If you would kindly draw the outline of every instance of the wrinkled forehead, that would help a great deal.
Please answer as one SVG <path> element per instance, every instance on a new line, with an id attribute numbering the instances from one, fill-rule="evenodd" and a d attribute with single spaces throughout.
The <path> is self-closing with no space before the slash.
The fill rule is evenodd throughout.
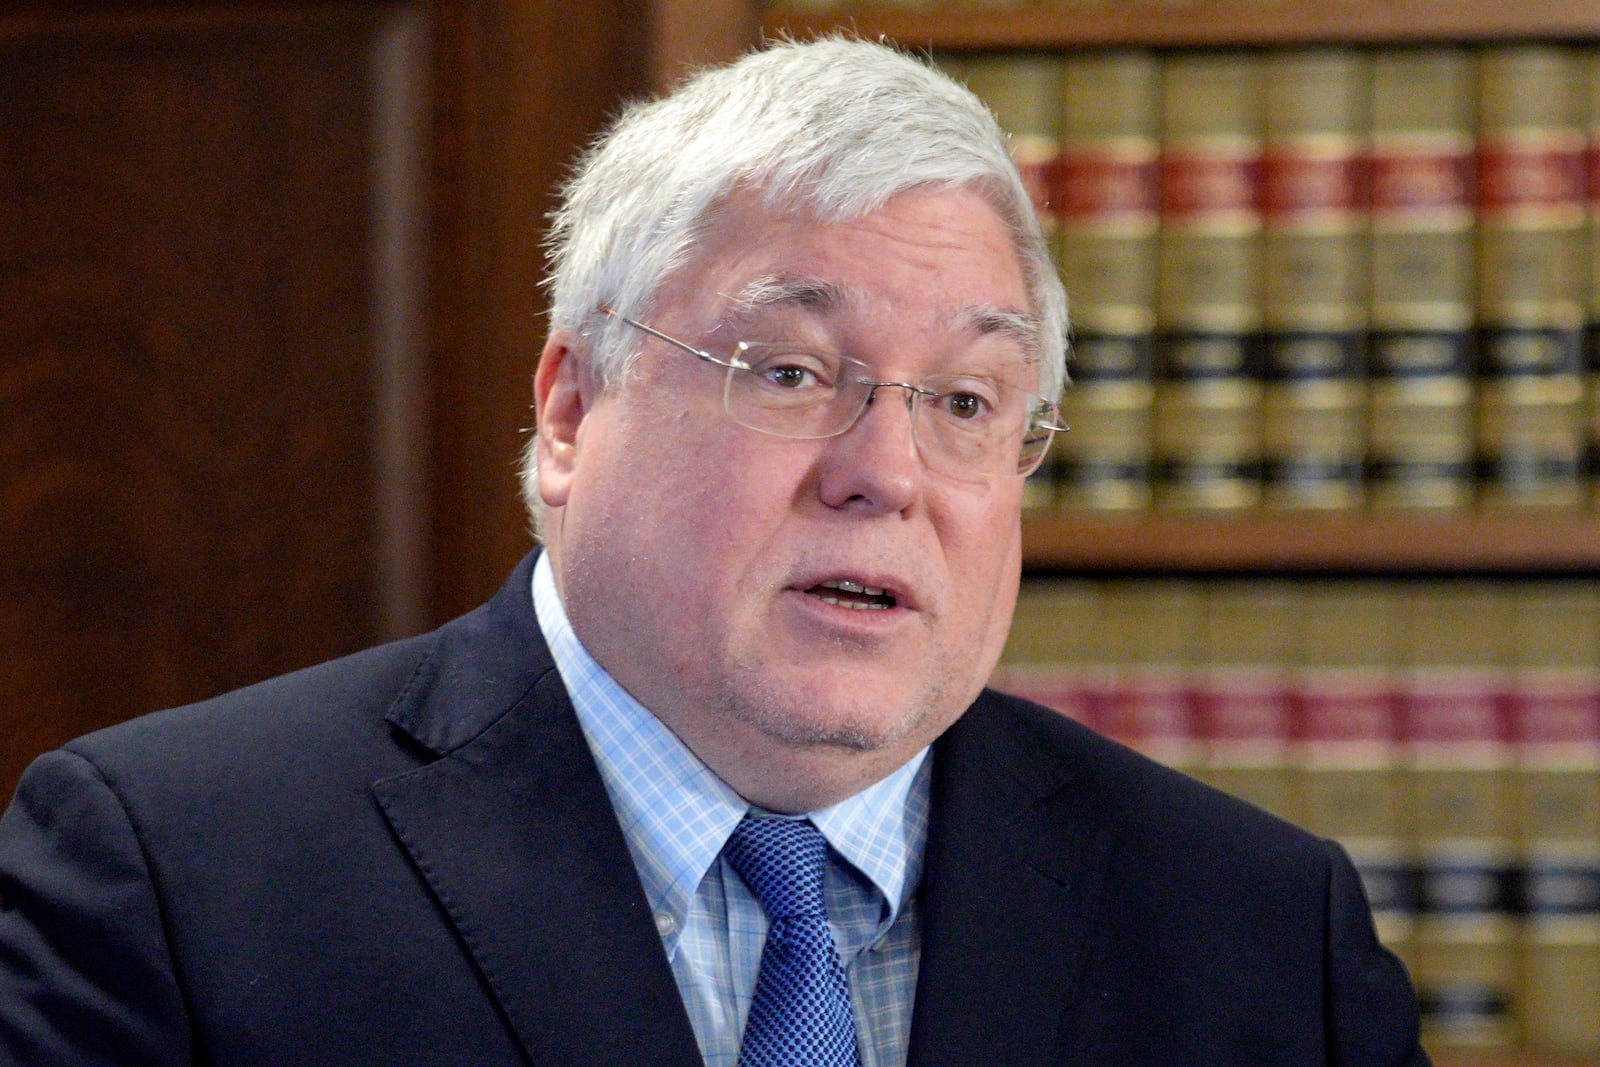
<path id="1" fill-rule="evenodd" d="M 688 311 L 698 330 L 713 330 L 717 338 L 749 339 L 737 335 L 747 329 L 828 331 L 835 338 L 857 325 L 895 323 L 903 313 L 906 328 L 919 336 L 1011 353 L 1016 365 L 1038 368 L 1044 331 L 1022 257 L 1010 228 L 977 189 L 923 186 L 903 191 L 872 211 L 846 218 L 820 218 L 807 210 L 774 205 L 771 199 L 749 188 L 723 200 L 705 214 L 695 235 L 644 311 L 659 319 Z M 774 339 L 798 340 L 781 333 Z"/>

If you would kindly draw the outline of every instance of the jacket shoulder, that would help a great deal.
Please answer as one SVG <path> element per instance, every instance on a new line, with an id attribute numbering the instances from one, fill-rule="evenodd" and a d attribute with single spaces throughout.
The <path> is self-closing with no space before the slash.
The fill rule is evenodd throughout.
<path id="1" fill-rule="evenodd" d="M 1014 763 L 1034 765 L 1037 774 L 1054 775 L 1137 838 L 1146 837 L 1153 846 L 1173 848 L 1188 847 L 1211 860 L 1233 856 L 1241 861 L 1258 860 L 1265 854 L 1281 861 L 1288 852 L 1320 868 L 1325 864 L 1327 845 L 1320 838 L 1280 817 L 1165 764 L 1056 711 L 1019 697 L 988 689 L 972 709 L 973 725 L 994 739 L 989 742 Z"/>
<path id="2" fill-rule="evenodd" d="M 304 763 L 311 752 L 321 756 L 358 751 L 388 733 L 382 722 L 386 709 L 407 689 L 425 661 L 436 636 L 431 634 L 389 643 L 275 677 L 192 704 L 143 715 L 70 741 L 64 748 L 98 766 L 108 777 L 139 770 L 158 771 L 167 766 L 187 777 L 203 773 L 209 765 L 236 776 L 244 763 L 277 764 L 286 756 Z"/>

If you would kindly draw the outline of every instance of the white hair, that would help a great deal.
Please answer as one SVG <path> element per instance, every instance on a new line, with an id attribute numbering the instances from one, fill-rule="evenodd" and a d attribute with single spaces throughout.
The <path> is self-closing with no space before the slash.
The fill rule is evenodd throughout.
<path id="1" fill-rule="evenodd" d="M 662 99 L 630 105 L 578 161 L 552 218 L 548 239 L 551 330 L 585 337 L 587 363 L 603 387 L 621 379 L 638 353 L 637 338 L 597 309 L 604 304 L 629 317 L 648 319 L 650 302 L 664 280 L 689 259 L 699 234 L 734 191 L 752 190 L 772 212 L 832 222 L 862 218 L 909 188 L 934 186 L 975 190 L 998 212 L 1012 235 L 1039 327 L 1040 392 L 1055 397 L 1065 384 L 1066 300 L 1026 188 L 1011 160 L 1005 138 L 991 113 L 972 93 L 927 63 L 882 44 L 838 35 L 805 42 L 780 40 L 729 65 L 700 72 Z M 539 510 L 534 437 L 524 456 L 523 493 L 537 523 Z"/>

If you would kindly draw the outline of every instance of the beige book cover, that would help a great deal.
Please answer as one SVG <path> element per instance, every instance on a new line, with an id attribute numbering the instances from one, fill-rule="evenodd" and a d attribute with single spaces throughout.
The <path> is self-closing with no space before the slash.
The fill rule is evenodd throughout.
<path id="1" fill-rule="evenodd" d="M 1109 735 L 1169 765 L 1191 772 L 1200 762 L 1200 749 L 1194 716 L 1194 683 L 1201 650 L 1204 599 L 1200 584 L 1188 580 L 1137 578 L 1105 581 L 1101 588 L 1101 619 L 1107 652 L 1116 666 L 1115 699 L 1105 709 L 1099 725 Z"/>
<path id="2" fill-rule="evenodd" d="M 1096 581 L 1089 579 L 1028 578 L 1021 584 L 1011 632 L 991 684 L 995 687 L 1039 703 L 1090 726 L 1098 727 L 1099 710 L 1110 698 L 1114 676 L 1101 619 L 1101 599 Z"/>
<path id="3" fill-rule="evenodd" d="M 1586 420 L 1585 465 L 1588 478 L 1587 490 L 1591 509 L 1600 509 L 1600 48 L 1589 48 L 1582 57 L 1583 75 L 1588 98 L 1587 174 L 1586 249 L 1584 268 L 1587 281 L 1585 308 L 1584 355 Z"/>
<path id="4" fill-rule="evenodd" d="M 1307 593 L 1294 634 L 1295 697 L 1299 718 L 1295 759 L 1304 826 L 1337 841 L 1347 850 L 1361 875 L 1381 938 L 1410 964 L 1416 915 L 1414 810 L 1400 744 L 1398 653 L 1402 644 L 1402 594 L 1391 582 L 1359 580 L 1316 583 Z"/>
<path id="5" fill-rule="evenodd" d="M 1235 511 L 1256 506 L 1260 498 L 1261 425 L 1258 344 L 1261 319 L 1260 194 L 1264 61 L 1259 53 L 1226 52 L 1170 53 L 1164 62 L 1162 95 L 1161 228 L 1158 254 L 1155 425 L 1156 506 L 1179 510 Z"/>
<path id="6" fill-rule="evenodd" d="M 1414 944 L 1415 978 L 1423 1010 L 1424 1038 L 1431 1050 L 1508 1050 L 1518 1045 L 1519 975 L 1516 881 L 1518 856 L 1512 747 L 1503 708 L 1513 633 L 1508 602 L 1489 582 L 1445 581 L 1421 585 L 1408 595 L 1401 694 L 1403 725 L 1417 836 L 1419 917 Z"/>
<path id="7" fill-rule="evenodd" d="M 1303 822 L 1297 769 L 1293 759 L 1294 727 L 1292 637 L 1304 606 L 1305 590 L 1298 584 L 1263 579 L 1209 582 L 1205 589 L 1203 648 L 1195 685 L 1197 725 L 1203 754 L 1196 774 L 1204 781 L 1293 822 Z"/>
<path id="8" fill-rule="evenodd" d="M 1478 436 L 1481 504 L 1491 507 L 1574 508 L 1584 498 L 1581 465 L 1585 445 L 1581 353 L 1586 175 L 1584 171 L 1587 98 L 1577 49 L 1555 44 L 1516 44 L 1485 48 L 1480 59 L 1478 183 L 1479 245 L 1478 312 L 1480 318 Z"/>
<path id="9" fill-rule="evenodd" d="M 1371 56 L 1369 175 L 1370 234 L 1367 466 L 1369 506 L 1379 509 L 1464 510 L 1474 497 L 1474 387 L 1469 356 L 1474 318 L 1475 251 L 1474 164 L 1476 121 L 1476 78 L 1472 53 L 1458 47 L 1378 48 Z"/>
<path id="10" fill-rule="evenodd" d="M 1033 198 L 1035 209 L 1049 241 L 1055 243 L 1058 217 L 1052 197 L 1058 163 L 1061 129 L 1060 91 L 1063 61 L 1058 53 L 1018 51 L 967 57 L 957 67 L 971 90 L 994 112 L 996 119 L 1009 138 L 1012 156 Z M 1048 513 L 1056 508 L 1059 461 L 1064 442 L 1058 440 L 1026 485 L 1023 505 L 1029 513 Z"/>
<path id="11" fill-rule="evenodd" d="M 1267 507 L 1294 510 L 1357 509 L 1363 500 L 1365 438 L 1366 198 L 1363 170 L 1368 122 L 1368 60 L 1355 49 L 1325 47 L 1277 51 L 1266 59 L 1265 110 L 1263 277 L 1265 341 L 1263 355 L 1263 502 Z"/>
<path id="12" fill-rule="evenodd" d="M 1146 508 L 1150 502 L 1152 375 L 1158 198 L 1160 63 L 1153 52 L 1117 49 L 1069 53 L 1063 62 L 1061 144 L 1054 197 L 1059 223 L 1059 262 L 1073 318 L 1072 388 L 1066 418 L 1073 429 L 1059 444 L 1059 498 L 1062 507 L 1076 510 L 1121 511 Z"/>
<path id="13" fill-rule="evenodd" d="M 1593 581 L 1538 581 L 1519 586 L 1514 592 L 1515 660 L 1508 710 L 1516 746 L 1515 801 L 1522 884 L 1521 1021 L 1524 1045 L 1545 1054 L 1600 1056 L 1600 916 L 1600 584 Z"/>

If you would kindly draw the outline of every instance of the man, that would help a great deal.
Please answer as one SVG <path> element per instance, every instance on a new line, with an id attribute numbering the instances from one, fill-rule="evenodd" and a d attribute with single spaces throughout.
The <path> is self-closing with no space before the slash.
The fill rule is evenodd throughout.
<path id="1" fill-rule="evenodd" d="M 916 61 L 869 42 L 778 44 L 625 114 L 578 168 L 554 227 L 552 328 L 536 377 L 538 424 L 524 483 L 545 542 L 489 605 L 428 635 L 90 736 L 38 761 L 0 827 L 0 1059 L 37 1064 L 1116 1064 L 1420 1064 L 1415 1005 L 1402 968 L 1378 946 L 1354 872 L 1338 849 L 1167 771 L 1042 709 L 983 689 L 1009 627 L 1019 576 L 1021 482 L 1049 444 L 1063 373 L 1064 299 L 999 131 L 971 96 Z"/>

